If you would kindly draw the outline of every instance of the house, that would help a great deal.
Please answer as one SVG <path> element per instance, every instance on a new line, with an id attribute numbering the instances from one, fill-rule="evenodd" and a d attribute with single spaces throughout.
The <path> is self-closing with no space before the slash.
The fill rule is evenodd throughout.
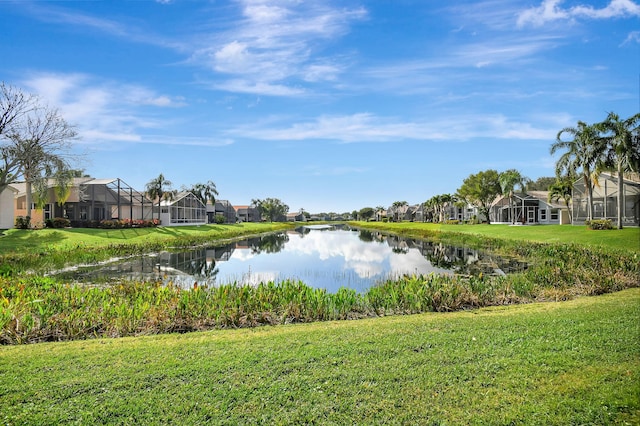
<path id="1" fill-rule="evenodd" d="M 0 192 L 0 229 L 8 229 L 14 227 L 15 219 L 15 214 L 14 210 L 15 202 L 15 195 L 19 192 L 16 188 L 10 185 Z"/>
<path id="2" fill-rule="evenodd" d="M 47 183 L 48 188 L 44 207 L 38 211 L 32 203 L 31 223 L 36 225 L 57 217 L 65 217 L 71 221 L 72 226 L 85 226 L 90 222 L 108 219 L 151 219 L 152 203 L 144 194 L 136 191 L 119 178 L 107 179 L 97 179 L 89 177 L 73 178 L 67 198 L 61 201 L 56 193 L 56 183 L 55 179 L 49 179 Z M 15 197 L 15 216 L 27 216 L 26 193 L 26 184 L 22 182 L 13 185 L 18 191 Z"/>
<path id="3" fill-rule="evenodd" d="M 566 224 L 570 223 L 568 208 L 560 203 L 548 201 L 548 191 L 527 191 L 529 192 L 514 193 L 511 197 L 504 195 L 498 196 L 491 206 L 489 212 L 490 219 L 492 223 L 518 224 Z"/>
<path id="4" fill-rule="evenodd" d="M 237 220 L 241 222 L 261 222 L 262 218 L 259 210 L 254 206 L 248 206 L 234 206 L 236 213 Z"/>
<path id="5" fill-rule="evenodd" d="M 207 209 L 204 203 L 189 191 L 184 191 L 177 194 L 170 200 L 162 200 L 160 203 L 160 224 L 164 226 L 175 226 L 198 225 L 202 225 L 207 223 Z M 158 206 L 157 203 L 154 207 L 155 212 L 157 213 Z"/>
<path id="6" fill-rule="evenodd" d="M 216 223 L 216 216 L 225 218 L 223 223 L 236 223 L 236 211 L 235 209 L 228 200 L 216 200 L 214 204 L 207 204 L 206 208 L 207 208 L 208 223 Z"/>
<path id="7" fill-rule="evenodd" d="M 306 222 L 306 216 L 301 212 L 297 212 L 299 213 L 287 213 L 286 218 L 287 222 Z"/>
<path id="8" fill-rule="evenodd" d="M 618 178 L 616 174 L 602 173 L 596 179 L 592 192 L 593 202 L 593 219 L 609 219 L 616 222 L 618 214 Z M 624 209 L 622 217 L 623 226 L 640 226 L 640 173 L 625 173 L 623 181 L 623 203 Z M 588 217 L 588 193 L 581 178 L 573 184 L 572 200 L 573 224 L 584 224 Z"/>

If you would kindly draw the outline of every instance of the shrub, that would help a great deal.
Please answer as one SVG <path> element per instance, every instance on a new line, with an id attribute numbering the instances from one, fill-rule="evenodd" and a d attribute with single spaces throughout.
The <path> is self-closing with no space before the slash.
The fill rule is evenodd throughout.
<path id="1" fill-rule="evenodd" d="M 458 220 L 450 219 L 445 221 L 445 224 L 453 225 L 457 225 L 461 222 Z"/>
<path id="2" fill-rule="evenodd" d="M 588 228 L 594 230 L 609 230 L 614 229 L 614 227 L 611 220 L 609 219 L 600 219 L 598 220 L 594 220 L 586 221 L 585 223 Z"/>
<path id="3" fill-rule="evenodd" d="M 15 227 L 18 229 L 29 229 L 30 227 L 30 216 L 17 216 L 15 220 Z"/>
<path id="4" fill-rule="evenodd" d="M 70 227 L 71 223 L 69 219 L 64 218 L 60 217 L 57 217 L 52 220 L 51 219 L 47 220 L 47 226 L 48 228 L 50 223 L 52 228 L 63 228 Z"/>
<path id="5" fill-rule="evenodd" d="M 217 224 L 224 224 L 225 222 L 225 218 L 223 215 L 217 214 L 214 218 L 214 222 Z"/>

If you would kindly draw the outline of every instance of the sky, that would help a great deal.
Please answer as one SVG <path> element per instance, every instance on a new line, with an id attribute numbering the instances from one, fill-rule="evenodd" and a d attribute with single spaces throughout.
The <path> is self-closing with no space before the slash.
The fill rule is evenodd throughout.
<path id="1" fill-rule="evenodd" d="M 480 171 L 516 169 L 529 179 L 554 175 L 555 158 L 548 153 L 559 131 L 578 122 L 600 123 L 611 110 L 626 118 L 640 111 L 640 2 L 633 0 L 260 0 L 16 1 L 0 0 L 0 81 L 38 95 L 42 103 L 56 109 L 79 133 L 74 145 L 79 167 L 95 178 L 119 178 L 138 190 L 161 173 L 178 189 L 209 180 L 215 182 L 220 197 L 236 205 L 248 205 L 252 199 L 278 198 L 293 211 L 346 213 L 366 207 L 389 206 L 396 201 L 418 204 L 438 194 L 455 193 L 465 178 Z"/>

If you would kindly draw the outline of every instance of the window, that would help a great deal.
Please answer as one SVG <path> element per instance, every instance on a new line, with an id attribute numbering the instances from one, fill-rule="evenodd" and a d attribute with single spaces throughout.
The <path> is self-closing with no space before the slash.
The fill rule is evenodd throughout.
<path id="1" fill-rule="evenodd" d="M 551 220 L 558 220 L 559 218 L 559 210 L 557 209 L 551 209 Z"/>
<path id="2" fill-rule="evenodd" d="M 547 219 L 547 210 L 545 209 L 540 209 L 540 220 L 542 221 L 546 221 Z"/>
<path id="3" fill-rule="evenodd" d="M 80 206 L 79 217 L 80 220 L 87 220 L 87 206 Z"/>

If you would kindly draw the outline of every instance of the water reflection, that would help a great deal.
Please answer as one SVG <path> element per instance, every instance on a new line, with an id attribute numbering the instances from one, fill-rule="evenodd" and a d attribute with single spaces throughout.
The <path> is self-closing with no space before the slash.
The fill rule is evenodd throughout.
<path id="1" fill-rule="evenodd" d="M 363 291 L 378 281 L 405 274 L 426 274 L 430 273 L 449 274 L 503 274 L 521 270 L 527 266 L 522 263 L 466 248 L 446 246 L 442 244 L 387 235 L 373 231 L 351 229 L 345 226 L 331 226 L 322 225 L 303 227 L 289 231 L 250 238 L 218 246 L 177 253 L 166 252 L 145 256 L 124 262 L 79 269 L 61 275 L 66 278 L 86 282 L 122 278 L 170 281 L 190 288 L 195 282 L 212 285 L 231 282 L 256 283 L 263 281 L 290 279 L 299 279 L 312 286 L 334 291 L 343 286 Z"/>

